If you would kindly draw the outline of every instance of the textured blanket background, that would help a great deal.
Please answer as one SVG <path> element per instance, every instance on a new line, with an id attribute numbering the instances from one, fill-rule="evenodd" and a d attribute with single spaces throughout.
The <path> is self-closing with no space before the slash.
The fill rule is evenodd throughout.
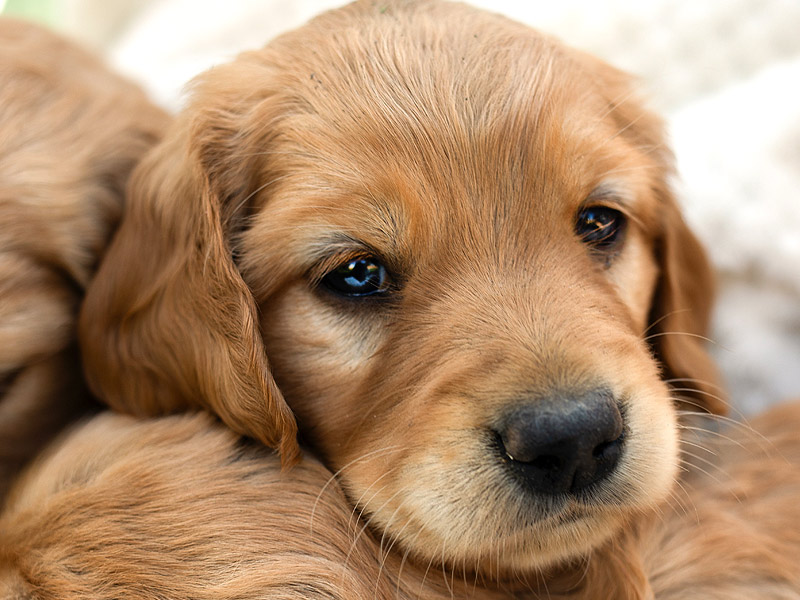
<path id="1" fill-rule="evenodd" d="M 678 187 L 689 220 L 707 246 L 720 276 L 720 296 L 713 335 L 714 351 L 724 371 L 735 408 L 749 414 L 775 402 L 800 395 L 800 0 L 562 0 L 557 3 L 540 0 L 474 0 L 470 3 L 501 13 L 553 34 L 639 76 L 653 107 L 668 117 L 681 175 Z M 191 76 L 248 48 L 260 46 L 281 31 L 299 25 L 319 11 L 341 4 L 332 0 L 36 0 L 38 16 L 102 51 L 114 65 L 145 84 L 156 100 L 173 109 L 180 107 L 181 87 Z"/>

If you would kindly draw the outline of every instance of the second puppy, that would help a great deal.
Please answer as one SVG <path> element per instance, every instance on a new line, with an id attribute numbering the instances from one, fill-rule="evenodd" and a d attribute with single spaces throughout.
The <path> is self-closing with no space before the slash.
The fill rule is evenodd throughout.
<path id="1" fill-rule="evenodd" d="M 10 19 L 0 19 L 0 500 L 15 474 L 61 427 L 92 404 L 82 378 L 75 328 L 79 303 L 122 212 L 124 190 L 133 167 L 166 127 L 167 116 L 148 101 L 141 89 L 109 71 L 96 57 L 40 27 Z"/>

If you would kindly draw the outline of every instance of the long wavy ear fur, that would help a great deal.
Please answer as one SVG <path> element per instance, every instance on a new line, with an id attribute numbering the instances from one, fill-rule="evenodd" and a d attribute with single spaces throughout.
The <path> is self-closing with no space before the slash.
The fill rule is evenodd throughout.
<path id="1" fill-rule="evenodd" d="M 207 108 L 186 111 L 167 134 L 164 142 L 146 157 L 133 175 L 122 224 L 90 289 L 81 315 L 80 330 L 86 375 L 93 392 L 114 408 L 139 415 L 158 415 L 201 405 L 219 416 L 232 429 L 280 450 L 285 465 L 298 457 L 295 420 L 272 377 L 261 338 L 255 302 L 232 259 L 231 226 L 240 219 L 239 206 L 245 203 L 250 182 L 256 177 L 246 157 L 256 154 L 243 138 L 241 116 L 203 101 L 194 104 Z"/>
<path id="2" fill-rule="evenodd" d="M 716 414 L 726 414 L 727 407 L 720 375 L 707 349 L 714 290 L 713 276 L 704 249 L 685 223 L 675 202 L 671 199 L 662 206 L 664 227 L 657 251 L 661 274 L 652 309 L 650 337 L 653 350 L 663 366 L 665 379 L 676 392 L 677 397 L 690 409 L 698 409 Z"/>

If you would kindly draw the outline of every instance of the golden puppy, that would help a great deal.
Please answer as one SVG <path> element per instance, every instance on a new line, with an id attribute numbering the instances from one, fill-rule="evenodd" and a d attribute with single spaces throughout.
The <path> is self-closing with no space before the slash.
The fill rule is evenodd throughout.
<path id="1" fill-rule="evenodd" d="M 5 19 L 0 20 L 0 500 L 16 470 L 69 418 L 88 404 L 75 342 L 75 324 L 79 302 L 121 212 L 123 191 L 133 166 L 166 125 L 166 116 L 147 101 L 140 89 L 107 71 L 99 61 L 71 44 L 33 25 Z"/>
<path id="2" fill-rule="evenodd" d="M 711 297 L 708 267 L 669 193 L 670 162 L 658 121 L 634 101 L 624 75 L 511 22 L 455 4 L 363 2 L 324 16 L 308 26 L 201 78 L 186 112 L 136 172 L 122 226 L 82 312 L 82 336 L 91 384 L 111 405 L 142 415 L 206 406 L 230 427 L 201 414 L 142 419 L 105 413 L 56 442 L 18 483 L 0 520 L 0 598 L 344 599 L 569 598 L 592 600 L 797 598 L 800 508 L 800 408 L 779 409 L 754 425 L 759 433 L 699 433 L 678 422 L 690 410 L 721 412 L 713 369 L 701 346 Z M 306 457 L 289 469 L 298 451 L 296 423 Z M 281 458 L 239 433 L 281 449 Z M 679 465 L 690 472 L 673 488 Z"/>
<path id="3" fill-rule="evenodd" d="M 154 415 L 203 406 L 232 428 L 280 450 L 285 466 L 295 462 L 300 442 L 334 472 L 354 510 L 402 557 L 491 580 L 535 572 L 585 555 L 670 494 L 678 469 L 678 408 L 721 413 L 715 371 L 702 345 L 713 291 L 703 250 L 684 224 L 670 190 L 671 160 L 659 120 L 641 106 L 624 74 L 514 22 L 457 4 L 410 1 L 379 3 L 364 1 L 328 14 L 196 80 L 187 109 L 134 173 L 122 223 L 87 297 L 81 320 L 82 351 L 90 386 L 110 406 L 138 415 Z"/>
<path id="4" fill-rule="evenodd" d="M 54 446 L 18 485 L 0 522 L 0 598 L 51 600 L 90 598 L 95 600 L 164 598 L 209 600 L 234 599 L 449 600 L 453 598 L 580 600 L 712 600 L 795 599 L 800 597 L 800 574 L 795 563 L 800 552 L 800 435 L 800 407 L 780 408 L 754 422 L 755 432 L 740 427 L 705 440 L 692 450 L 702 458 L 702 469 L 690 473 L 677 500 L 616 533 L 612 539 L 579 559 L 548 570 L 523 569 L 511 576 L 466 574 L 445 565 L 446 556 L 418 562 L 360 519 L 334 477 L 312 457 L 285 473 L 277 457 L 255 443 L 248 444 L 206 415 L 182 415 L 149 420 L 109 414 L 97 417 Z"/>

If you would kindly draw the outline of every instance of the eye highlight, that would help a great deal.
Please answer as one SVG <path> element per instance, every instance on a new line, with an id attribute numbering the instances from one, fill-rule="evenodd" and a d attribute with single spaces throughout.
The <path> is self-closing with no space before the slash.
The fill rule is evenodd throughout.
<path id="1" fill-rule="evenodd" d="M 337 295 L 354 298 L 380 295 L 388 293 L 391 286 L 391 279 L 385 266 L 371 256 L 347 261 L 324 275 L 320 281 L 321 285 Z"/>
<path id="2" fill-rule="evenodd" d="M 576 233 L 583 243 L 596 250 L 606 252 L 616 249 L 623 239 L 627 223 L 625 215 L 619 210 L 605 206 L 598 205 L 583 208 L 577 215 L 575 226 Z"/>

